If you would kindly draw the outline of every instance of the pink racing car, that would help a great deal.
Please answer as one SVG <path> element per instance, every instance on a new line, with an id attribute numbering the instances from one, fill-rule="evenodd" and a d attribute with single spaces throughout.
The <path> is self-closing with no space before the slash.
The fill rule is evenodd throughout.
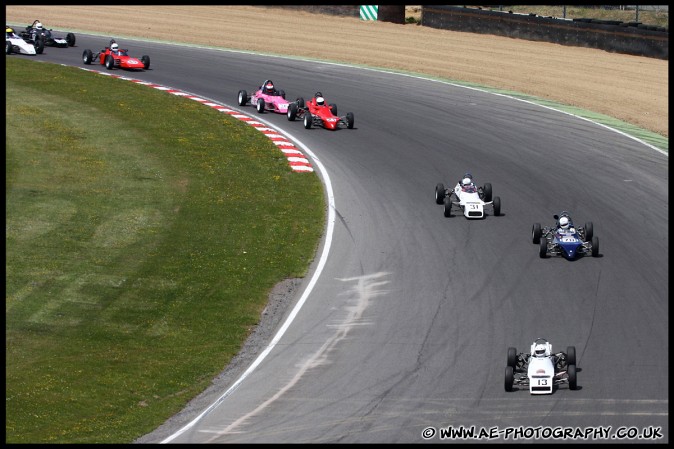
<path id="1" fill-rule="evenodd" d="M 284 90 L 275 88 L 274 83 L 270 80 L 266 80 L 252 95 L 248 95 L 247 90 L 240 90 L 238 94 L 238 106 L 244 106 L 249 102 L 255 106 L 258 113 L 262 113 L 267 110 L 286 115 L 290 104 L 296 104 L 300 107 L 304 108 L 304 99 L 300 97 L 293 102 L 286 100 L 286 95 Z"/>

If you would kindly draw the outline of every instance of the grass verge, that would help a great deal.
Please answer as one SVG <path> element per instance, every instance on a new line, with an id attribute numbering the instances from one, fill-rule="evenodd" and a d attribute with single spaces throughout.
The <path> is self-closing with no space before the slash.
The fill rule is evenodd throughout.
<path id="1" fill-rule="evenodd" d="M 304 276 L 317 248 L 324 226 L 326 204 L 317 174 L 292 172 L 283 153 L 262 134 L 243 122 L 195 102 L 125 81 L 68 67 L 31 61 L 20 56 L 6 59 L 6 443 L 127 443 L 155 429 L 204 389 L 229 362 L 258 321 L 272 287 L 280 280 Z"/>

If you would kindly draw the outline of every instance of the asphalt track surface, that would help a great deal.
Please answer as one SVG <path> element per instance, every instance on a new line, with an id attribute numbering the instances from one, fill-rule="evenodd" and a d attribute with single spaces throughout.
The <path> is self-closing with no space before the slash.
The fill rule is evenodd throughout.
<path id="1" fill-rule="evenodd" d="M 424 441 L 423 429 L 469 426 L 504 431 L 507 427 L 589 429 L 610 426 L 612 436 L 621 426 L 639 431 L 659 426 L 664 437 L 656 442 L 668 442 L 668 156 L 624 135 L 582 119 L 514 99 L 434 81 L 338 65 L 125 39 L 122 45 L 134 56 L 151 55 L 151 71 L 115 73 L 179 89 L 237 108 L 236 97 L 241 88 L 249 91 L 269 77 L 292 98 L 307 97 L 320 90 L 342 113 L 355 113 L 355 128 L 330 131 L 319 128 L 306 129 L 282 115 L 264 113 L 264 119 L 311 149 L 328 175 L 334 195 L 334 231 L 326 263 L 307 299 L 274 348 L 234 390 L 213 395 L 216 405 L 186 414 L 179 425 L 164 426 L 145 442 L 186 443 L 397 443 L 442 442 L 439 433 Z M 546 337 L 557 351 L 576 346 L 579 390 L 571 391 L 565 385 L 548 396 L 530 396 L 527 390 L 504 392 L 504 372 L 508 345 L 525 352 L 536 337 Z M 600 245 L 600 257 L 570 261 L 560 258 L 540 259 L 530 236 L 533 222 L 552 226 L 554 213 L 568 209 L 578 226 L 592 220 Z M 451 186 L 468 170 L 479 185 L 490 182 L 502 202 L 502 216 L 469 221 L 459 214 L 447 219 L 434 200 L 434 187 L 439 181 Z M 48 49 L 35 59 L 81 67 L 83 49 L 100 50 L 109 38 L 78 34 L 76 48 Z M 242 108 L 255 116 L 253 106 Z"/>

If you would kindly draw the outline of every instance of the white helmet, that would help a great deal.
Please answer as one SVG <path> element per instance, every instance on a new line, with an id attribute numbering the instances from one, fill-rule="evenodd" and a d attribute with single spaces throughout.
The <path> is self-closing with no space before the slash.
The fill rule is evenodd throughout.
<path id="1" fill-rule="evenodd" d="M 119 48 L 117 43 L 112 43 L 110 49 L 113 51 L 118 51 L 118 47 Z"/>
<path id="2" fill-rule="evenodd" d="M 35 24 L 35 28 L 39 30 L 42 30 L 43 28 L 43 24 L 42 26 L 41 22 L 38 22 Z"/>
<path id="3" fill-rule="evenodd" d="M 316 104 L 321 106 L 324 105 L 325 101 L 323 97 L 319 96 L 317 97 L 316 98 Z"/>
<path id="4" fill-rule="evenodd" d="M 470 178 L 466 177 L 464 178 L 463 178 L 461 183 L 462 183 L 463 186 L 469 186 L 471 183 L 472 182 Z"/>
<path id="5" fill-rule="evenodd" d="M 537 344 L 535 347 L 534 352 L 534 356 L 537 357 L 545 357 L 546 353 L 546 346 L 543 344 Z"/>
<path id="6" fill-rule="evenodd" d="M 562 216 L 559 220 L 559 224 L 562 229 L 568 229 L 569 227 L 569 221 L 568 217 L 564 216 Z"/>

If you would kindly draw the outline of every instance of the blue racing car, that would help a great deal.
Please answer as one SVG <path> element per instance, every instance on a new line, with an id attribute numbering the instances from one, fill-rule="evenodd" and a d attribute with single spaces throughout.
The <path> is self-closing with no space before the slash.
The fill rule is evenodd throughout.
<path id="1" fill-rule="evenodd" d="M 573 225 L 570 215 L 567 211 L 563 211 L 558 215 L 554 215 L 555 220 L 557 220 L 556 225 L 552 227 L 541 227 L 541 223 L 534 223 L 532 229 L 532 240 L 534 244 L 539 244 L 539 254 L 540 258 L 545 258 L 549 255 L 554 256 L 562 256 L 568 260 L 573 260 L 581 256 L 590 255 L 597 258 L 599 254 L 599 247 L 598 238 L 593 235 L 593 222 L 586 222 L 583 227 L 577 228 Z"/>

